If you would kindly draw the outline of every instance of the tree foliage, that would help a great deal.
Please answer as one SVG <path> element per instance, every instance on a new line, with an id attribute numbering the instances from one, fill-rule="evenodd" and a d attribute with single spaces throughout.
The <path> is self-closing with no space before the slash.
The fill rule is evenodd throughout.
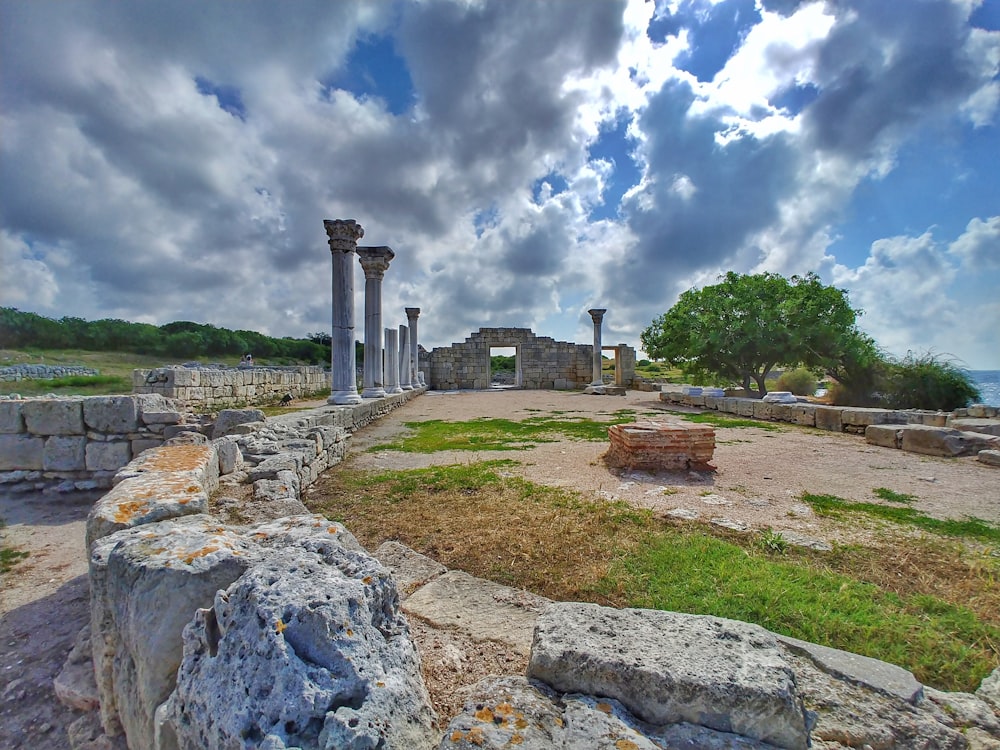
<path id="1" fill-rule="evenodd" d="M 729 271 L 717 284 L 684 292 L 672 308 L 654 321 L 640 336 L 644 350 L 654 357 L 664 359 L 694 377 L 714 376 L 741 383 L 747 391 L 753 379 L 762 395 L 766 393 L 765 378 L 778 365 L 806 367 L 826 371 L 841 364 L 841 353 L 855 344 L 859 334 L 855 325 L 858 312 L 850 306 L 845 291 L 826 285 L 813 273 L 788 279 L 775 273 L 744 275 Z"/>
<path id="2" fill-rule="evenodd" d="M 159 326 L 114 319 L 91 321 L 70 317 L 55 320 L 12 308 L 0 307 L 0 347 L 18 348 L 79 349 L 98 351 L 125 351 L 139 354 L 162 355 L 178 359 L 195 359 L 199 357 L 253 353 L 256 358 L 286 361 L 292 360 L 324 364 L 330 361 L 329 335 L 312 333 L 308 339 L 270 337 L 253 331 L 241 330 L 234 331 L 196 322 L 178 321 Z"/>

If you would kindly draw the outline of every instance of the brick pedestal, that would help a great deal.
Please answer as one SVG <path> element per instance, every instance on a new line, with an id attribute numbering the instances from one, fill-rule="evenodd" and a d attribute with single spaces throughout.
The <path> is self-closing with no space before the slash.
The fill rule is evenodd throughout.
<path id="1" fill-rule="evenodd" d="M 607 463 L 616 467 L 654 471 L 659 470 L 711 470 L 715 468 L 709 463 L 714 455 L 715 439 L 714 427 L 681 422 L 643 421 L 609 427 L 610 448 L 606 456 Z"/>

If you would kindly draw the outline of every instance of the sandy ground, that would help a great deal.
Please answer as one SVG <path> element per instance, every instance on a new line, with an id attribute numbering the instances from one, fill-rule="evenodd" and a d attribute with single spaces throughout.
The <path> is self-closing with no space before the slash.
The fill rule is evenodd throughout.
<path id="1" fill-rule="evenodd" d="M 429 393 L 356 434 L 352 449 L 357 466 L 401 468 L 502 458 L 520 460 L 519 472 L 532 481 L 572 488 L 600 497 L 620 499 L 665 514 L 681 509 L 704 520 L 723 518 L 758 528 L 769 527 L 824 540 L 840 539 L 850 532 L 838 531 L 814 516 L 799 500 L 803 490 L 859 501 L 875 501 L 872 490 L 881 486 L 917 497 L 914 507 L 940 518 L 972 515 L 1000 524 L 1000 472 L 969 459 L 937 459 L 867 445 L 861 437 L 787 426 L 777 433 L 754 428 L 717 429 L 716 473 L 649 473 L 612 471 L 599 459 L 607 444 L 564 440 L 517 452 L 448 452 L 425 455 L 394 452 L 360 453 L 367 446 L 404 433 L 404 423 L 428 419 L 465 420 L 480 417 L 524 418 L 562 412 L 566 418 L 575 416 L 605 419 L 621 408 L 635 409 L 639 417 L 664 416 L 655 393 L 633 392 L 624 397 L 601 397 L 565 392 L 508 390 L 487 392 Z M 66 727 L 83 714 L 59 705 L 51 686 L 78 632 L 87 619 L 86 557 L 83 548 L 85 517 L 96 496 L 92 494 L 0 496 L 0 515 L 5 521 L 4 544 L 30 552 L 29 558 L 0 580 L 0 748 L 50 750 L 68 747 Z M 449 671 L 456 678 L 470 667 L 462 654 L 482 647 L 449 642 L 447 634 L 423 633 L 418 625 L 415 631 L 429 661 L 444 665 L 433 678 L 446 693 Z M 501 649 L 485 654 L 494 671 L 522 671 Z"/>

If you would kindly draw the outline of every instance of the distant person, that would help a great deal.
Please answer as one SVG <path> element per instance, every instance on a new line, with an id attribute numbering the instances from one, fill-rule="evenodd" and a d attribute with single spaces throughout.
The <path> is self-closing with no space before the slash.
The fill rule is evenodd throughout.
<path id="1" fill-rule="evenodd" d="M 253 366 L 254 363 L 252 353 L 247 353 L 246 356 L 246 365 L 249 366 Z"/>

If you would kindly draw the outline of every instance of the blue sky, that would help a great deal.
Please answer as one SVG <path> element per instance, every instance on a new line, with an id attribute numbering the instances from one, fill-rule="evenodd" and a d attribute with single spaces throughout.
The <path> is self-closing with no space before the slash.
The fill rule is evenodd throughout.
<path id="1" fill-rule="evenodd" d="M 565 341 L 590 342 L 589 307 L 606 307 L 604 340 L 638 345 L 640 332 L 687 288 L 713 283 L 725 271 L 813 272 L 848 291 L 865 327 L 887 351 L 950 354 L 972 369 L 1000 369 L 1000 0 L 677 0 L 538 3 L 521 0 L 362 2 L 125 3 L 0 0 L 0 304 L 51 316 L 112 317 L 157 323 L 184 319 L 295 336 L 330 329 L 330 262 L 321 220 L 354 217 L 366 228 L 363 244 L 390 245 L 396 254 L 382 287 L 385 325 L 405 322 L 403 306 L 421 306 L 421 342 L 428 348 L 461 340 L 481 326 L 522 326 Z"/>

